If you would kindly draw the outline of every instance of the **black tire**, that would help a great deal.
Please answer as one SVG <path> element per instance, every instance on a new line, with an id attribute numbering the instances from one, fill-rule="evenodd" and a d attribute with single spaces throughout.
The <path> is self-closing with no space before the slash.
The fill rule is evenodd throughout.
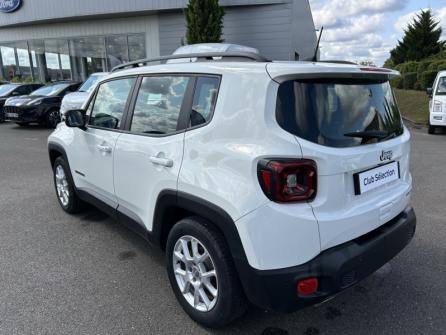
<path id="1" fill-rule="evenodd" d="M 15 123 L 21 127 L 24 127 L 29 126 L 29 123 L 25 122 L 21 122 L 19 123 Z"/>
<path id="2" fill-rule="evenodd" d="M 436 128 L 436 127 L 429 124 L 428 129 L 428 133 L 431 134 L 435 134 Z"/>
<path id="3" fill-rule="evenodd" d="M 50 128 L 54 129 L 60 121 L 60 113 L 59 109 L 53 108 L 49 110 L 48 110 L 45 115 L 45 125 Z"/>
<path id="4" fill-rule="evenodd" d="M 84 208 L 82 200 L 77 196 L 74 186 L 74 183 L 68 165 L 62 157 L 58 157 L 55 161 L 53 167 L 53 177 L 56 194 L 59 203 L 63 210 L 68 213 L 71 214 L 79 213 Z M 59 165 L 63 170 L 66 177 L 68 193 L 68 203 L 64 204 L 59 197 L 58 192 L 56 181 L 56 172 Z"/>
<path id="5" fill-rule="evenodd" d="M 199 217 L 191 217 L 179 221 L 172 229 L 169 234 L 166 247 L 167 263 L 167 269 L 170 282 L 177 299 L 185 311 L 192 319 L 206 327 L 213 328 L 218 328 L 226 325 L 243 315 L 247 308 L 247 304 L 229 249 L 225 240 L 221 233 L 209 222 Z M 185 236 L 190 236 L 199 240 L 209 253 L 214 264 L 217 275 L 218 289 L 218 295 L 215 305 L 210 311 L 204 312 L 195 309 L 186 299 L 183 295 L 180 289 L 175 276 L 173 254 L 175 246 L 178 240 Z"/>

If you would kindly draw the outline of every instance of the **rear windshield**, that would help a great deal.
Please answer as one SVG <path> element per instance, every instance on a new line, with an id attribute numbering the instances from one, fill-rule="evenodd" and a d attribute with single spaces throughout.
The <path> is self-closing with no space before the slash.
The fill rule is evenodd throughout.
<path id="1" fill-rule="evenodd" d="M 276 113 L 277 120 L 280 126 L 287 131 L 303 139 L 326 146 L 335 147 L 350 147 L 382 141 L 401 135 L 403 131 L 403 125 L 396 101 L 388 81 L 382 81 L 358 79 L 314 79 L 310 80 L 296 80 L 284 82 L 279 86 Z M 355 134 L 362 134 L 356 138 Z"/>

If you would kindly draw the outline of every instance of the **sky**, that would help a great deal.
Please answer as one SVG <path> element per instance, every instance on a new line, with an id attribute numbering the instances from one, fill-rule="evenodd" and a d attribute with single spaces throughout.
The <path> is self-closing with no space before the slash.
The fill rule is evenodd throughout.
<path id="1" fill-rule="evenodd" d="M 339 59 L 353 61 L 370 61 L 379 66 L 383 65 L 384 61 L 390 56 L 389 52 L 396 46 L 398 40 L 402 38 L 403 31 L 421 9 L 431 8 L 435 16 L 443 28 L 442 40 L 446 40 L 446 0 L 309 0 L 316 28 L 324 27 L 321 43 L 321 59 Z"/>

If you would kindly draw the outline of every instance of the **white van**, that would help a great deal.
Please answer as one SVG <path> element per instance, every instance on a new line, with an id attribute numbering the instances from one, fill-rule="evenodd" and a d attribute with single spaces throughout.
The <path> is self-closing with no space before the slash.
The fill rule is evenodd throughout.
<path id="1" fill-rule="evenodd" d="M 431 98 L 429 105 L 429 125 L 428 130 L 429 134 L 434 134 L 437 128 L 442 127 L 446 127 L 446 71 L 440 71 L 437 75 L 432 88 L 427 88 L 427 93 Z"/>

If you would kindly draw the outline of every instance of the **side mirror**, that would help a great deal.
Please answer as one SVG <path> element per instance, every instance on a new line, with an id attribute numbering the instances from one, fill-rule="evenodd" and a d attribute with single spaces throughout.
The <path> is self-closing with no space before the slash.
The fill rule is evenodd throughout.
<path id="1" fill-rule="evenodd" d="M 426 89 L 426 92 L 428 96 L 432 97 L 433 93 L 433 89 L 434 88 L 430 87 Z"/>
<path id="2" fill-rule="evenodd" d="M 65 113 L 65 123 L 68 127 L 75 128 L 85 129 L 86 121 L 85 111 L 83 110 L 70 110 Z"/>

